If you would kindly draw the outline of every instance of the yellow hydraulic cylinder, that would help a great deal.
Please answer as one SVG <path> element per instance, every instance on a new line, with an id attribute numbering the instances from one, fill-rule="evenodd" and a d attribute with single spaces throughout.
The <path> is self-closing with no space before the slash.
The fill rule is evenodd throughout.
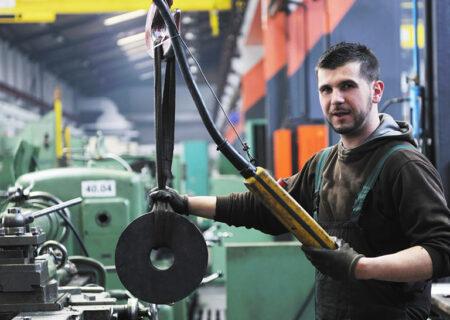
<path id="1" fill-rule="evenodd" d="M 62 118 L 62 110 L 61 93 L 59 88 L 56 88 L 54 92 L 54 102 L 55 124 L 55 148 L 56 158 L 59 160 L 63 158 L 63 145 Z"/>
<path id="2" fill-rule="evenodd" d="M 249 178 L 245 179 L 244 183 L 249 190 L 260 197 L 267 208 L 269 208 L 276 217 L 300 242 L 306 246 L 319 247 L 332 249 L 336 249 L 336 244 L 328 234 L 292 197 L 289 193 L 285 190 L 269 175 L 265 169 L 257 166 L 256 174 Z"/>

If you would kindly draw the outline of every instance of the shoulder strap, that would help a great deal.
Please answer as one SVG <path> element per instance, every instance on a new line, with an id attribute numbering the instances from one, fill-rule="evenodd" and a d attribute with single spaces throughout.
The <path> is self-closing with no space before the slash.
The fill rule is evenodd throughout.
<path id="1" fill-rule="evenodd" d="M 411 145 L 396 145 L 387 150 L 387 152 L 381 158 L 372 172 L 369 176 L 356 198 L 352 210 L 352 217 L 358 216 L 362 209 L 362 207 L 369 191 L 372 189 L 378 177 L 382 170 L 387 159 L 394 153 L 399 150 L 406 150 L 408 149 L 413 150 L 417 149 Z"/>
<path id="2" fill-rule="evenodd" d="M 319 201 L 320 203 L 319 196 L 322 185 L 322 177 L 323 173 L 324 165 L 329 156 L 330 153 L 332 149 L 332 146 L 325 149 L 319 154 L 319 158 L 315 172 L 315 181 L 314 185 L 313 204 L 314 206 L 313 217 L 316 221 L 317 219 L 318 215 Z"/>

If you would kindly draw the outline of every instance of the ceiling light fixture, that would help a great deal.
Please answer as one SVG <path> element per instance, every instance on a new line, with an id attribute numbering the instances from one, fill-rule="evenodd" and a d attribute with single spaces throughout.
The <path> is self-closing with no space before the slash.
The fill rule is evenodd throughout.
<path id="1" fill-rule="evenodd" d="M 140 53 L 131 54 L 127 55 L 127 57 L 130 62 L 135 62 L 142 59 L 147 58 L 148 60 L 148 54 L 145 52 L 138 52 Z"/>
<path id="2" fill-rule="evenodd" d="M 123 46 L 127 45 L 134 42 L 141 41 L 144 43 L 145 36 L 145 32 L 140 33 L 136 34 L 130 36 L 124 37 L 117 40 L 117 45 L 122 47 Z"/>
<path id="3" fill-rule="evenodd" d="M 143 80 L 147 80 L 153 78 L 153 73 L 151 72 L 146 72 L 148 73 L 144 73 L 139 76 L 140 79 Z"/>
<path id="4" fill-rule="evenodd" d="M 123 48 L 120 49 L 124 49 L 122 51 L 128 56 L 138 54 L 145 52 L 147 52 L 147 50 L 146 46 L 140 46 L 138 47 L 134 47 L 130 49 L 121 47 Z"/>
<path id="5" fill-rule="evenodd" d="M 189 67 L 190 72 L 194 75 L 196 75 L 198 72 L 198 67 L 194 65 L 193 65 Z"/>
<path id="6" fill-rule="evenodd" d="M 184 25 L 191 24 L 193 22 L 193 18 L 189 16 L 184 16 L 182 19 L 182 24 Z"/>
<path id="7" fill-rule="evenodd" d="M 191 32 L 187 32 L 185 35 L 185 39 L 191 41 L 189 40 L 193 40 L 196 39 L 196 35 L 195 34 Z"/>
<path id="8" fill-rule="evenodd" d="M 119 48 L 125 51 L 133 49 L 139 47 L 146 47 L 145 43 L 144 41 L 140 42 L 141 41 L 136 41 L 122 46 Z"/>
<path id="9" fill-rule="evenodd" d="M 151 61 L 147 60 L 145 61 L 143 61 L 138 63 L 134 65 L 135 69 L 139 70 L 144 69 L 152 68 L 153 64 Z"/>
<path id="10" fill-rule="evenodd" d="M 140 9 L 142 10 L 138 10 L 130 12 L 129 12 L 111 17 L 104 20 L 104 24 L 105 26 L 109 26 L 124 22 L 130 20 L 146 15 L 146 10 Z"/>

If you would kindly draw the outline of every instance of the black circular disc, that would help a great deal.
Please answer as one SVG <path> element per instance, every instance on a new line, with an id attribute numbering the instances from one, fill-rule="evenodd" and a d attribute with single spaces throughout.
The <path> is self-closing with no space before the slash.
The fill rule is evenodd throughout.
<path id="1" fill-rule="evenodd" d="M 156 211 L 139 217 L 129 224 L 119 238 L 115 254 L 115 263 L 118 276 L 123 285 L 137 298 L 150 303 L 161 304 L 167 304 L 180 300 L 188 295 L 199 286 L 206 271 L 208 256 L 206 244 L 202 235 L 196 226 L 184 217 L 172 212 Z M 150 261 L 150 251 L 161 248 L 168 248 L 172 251 L 174 259 L 173 264 L 166 270 L 157 269 Z"/>

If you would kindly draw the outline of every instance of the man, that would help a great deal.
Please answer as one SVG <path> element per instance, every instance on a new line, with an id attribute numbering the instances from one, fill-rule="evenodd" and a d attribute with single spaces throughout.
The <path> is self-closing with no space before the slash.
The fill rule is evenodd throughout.
<path id="1" fill-rule="evenodd" d="M 378 60 L 366 46 L 353 43 L 340 43 L 328 49 L 320 58 L 316 69 L 321 107 L 326 120 L 342 139 L 338 144 L 320 152 L 310 159 L 301 172 L 287 179 L 287 190 L 319 223 L 331 235 L 336 237 L 339 248 L 335 250 L 303 248 L 307 257 L 316 267 L 316 319 L 426 319 L 430 311 L 430 279 L 450 275 L 450 216 L 438 173 L 424 156 L 416 150 L 408 123 L 394 121 L 389 115 L 377 113 L 385 85 L 379 78 Z M 193 214 L 238 226 L 252 227 L 271 234 L 287 233 L 286 228 L 250 193 L 232 194 L 225 197 L 181 197 L 172 190 L 152 192 L 151 198 L 170 202 L 175 211 Z"/>

